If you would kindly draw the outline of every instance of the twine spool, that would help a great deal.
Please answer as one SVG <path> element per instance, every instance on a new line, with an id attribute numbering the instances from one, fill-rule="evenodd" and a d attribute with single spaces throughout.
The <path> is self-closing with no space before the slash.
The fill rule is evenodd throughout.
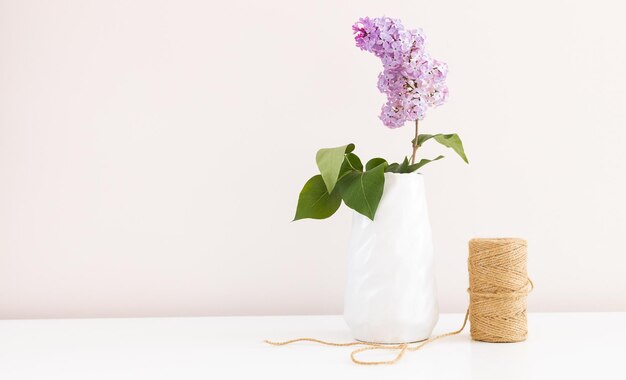
<path id="1" fill-rule="evenodd" d="M 469 241 L 469 252 L 468 265 L 470 286 L 468 290 L 470 297 L 469 315 L 471 336 L 473 340 L 488 342 L 517 342 L 524 341 L 527 337 L 527 296 L 533 286 L 527 275 L 527 243 L 524 239 L 512 238 L 478 238 Z"/>

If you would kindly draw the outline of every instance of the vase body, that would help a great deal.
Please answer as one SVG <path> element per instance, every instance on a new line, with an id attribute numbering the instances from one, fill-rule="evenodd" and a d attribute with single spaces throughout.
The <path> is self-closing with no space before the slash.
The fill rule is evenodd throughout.
<path id="1" fill-rule="evenodd" d="M 433 250 L 423 177 L 416 173 L 401 174 L 385 173 L 384 191 L 373 221 L 354 211 L 348 266 L 348 272 L 344 306 L 344 317 L 355 339 L 366 342 L 385 343 L 402 343 L 419 341 L 429 338 L 438 319 Z"/>

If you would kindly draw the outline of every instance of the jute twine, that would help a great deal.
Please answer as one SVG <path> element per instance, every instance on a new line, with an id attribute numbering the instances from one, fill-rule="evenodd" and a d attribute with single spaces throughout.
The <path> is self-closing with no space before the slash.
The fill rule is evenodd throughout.
<path id="1" fill-rule="evenodd" d="M 527 336 L 527 295 L 532 289 L 533 285 L 527 274 L 527 243 L 524 239 L 512 238 L 482 238 L 469 240 L 469 254 L 468 265 L 470 286 L 468 290 L 470 297 L 470 331 L 473 340 L 491 342 L 515 342 L 524 341 Z"/>
<path id="2" fill-rule="evenodd" d="M 363 346 L 351 352 L 351 361 L 360 365 L 392 365 L 399 361 L 407 351 L 416 351 L 436 340 L 461 333 L 464 329 L 469 318 L 471 325 L 471 335 L 474 340 L 489 342 L 517 342 L 525 340 L 527 335 L 526 298 L 533 286 L 527 275 L 526 266 L 526 240 L 511 238 L 498 238 L 494 239 L 472 239 L 469 243 L 469 252 L 468 266 L 470 277 L 470 305 L 467 311 L 462 325 L 458 330 L 442 334 L 417 343 L 387 344 L 370 343 L 358 341 L 339 343 L 306 337 L 279 342 L 266 340 L 264 342 L 277 347 L 303 341 L 338 347 Z M 369 361 L 357 359 L 358 354 L 373 350 L 382 350 L 397 351 L 396 357 L 385 361 Z"/>

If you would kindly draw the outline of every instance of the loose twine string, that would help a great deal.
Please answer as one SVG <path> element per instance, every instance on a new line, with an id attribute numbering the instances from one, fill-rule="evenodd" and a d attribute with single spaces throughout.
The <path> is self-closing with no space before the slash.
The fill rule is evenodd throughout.
<path id="1" fill-rule="evenodd" d="M 469 320 L 471 325 L 470 332 L 473 340 L 498 343 L 524 341 L 527 336 L 527 296 L 534 286 L 527 274 L 527 244 L 525 240 L 513 238 L 470 239 L 468 265 L 470 284 L 468 291 L 470 298 L 470 305 L 466 312 L 462 326 L 458 330 L 438 335 L 417 343 L 383 344 L 356 341 L 344 343 L 337 343 L 306 337 L 279 342 L 264 340 L 265 343 L 276 346 L 282 346 L 304 341 L 317 343 L 328 346 L 342 347 L 363 346 L 351 352 L 351 361 L 359 365 L 392 365 L 401 360 L 407 351 L 416 351 L 436 340 L 461 333 Z M 384 361 L 369 361 L 357 359 L 357 355 L 365 351 L 382 350 L 399 351 L 393 359 Z"/>

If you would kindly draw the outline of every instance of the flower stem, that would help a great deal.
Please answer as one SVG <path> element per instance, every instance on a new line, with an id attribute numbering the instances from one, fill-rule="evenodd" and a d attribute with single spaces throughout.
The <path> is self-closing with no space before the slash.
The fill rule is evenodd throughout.
<path id="1" fill-rule="evenodd" d="M 415 122 L 415 138 L 413 142 L 413 148 L 411 158 L 411 164 L 415 164 L 415 160 L 416 152 L 419 146 L 418 143 L 418 119 L 416 119 Z"/>

